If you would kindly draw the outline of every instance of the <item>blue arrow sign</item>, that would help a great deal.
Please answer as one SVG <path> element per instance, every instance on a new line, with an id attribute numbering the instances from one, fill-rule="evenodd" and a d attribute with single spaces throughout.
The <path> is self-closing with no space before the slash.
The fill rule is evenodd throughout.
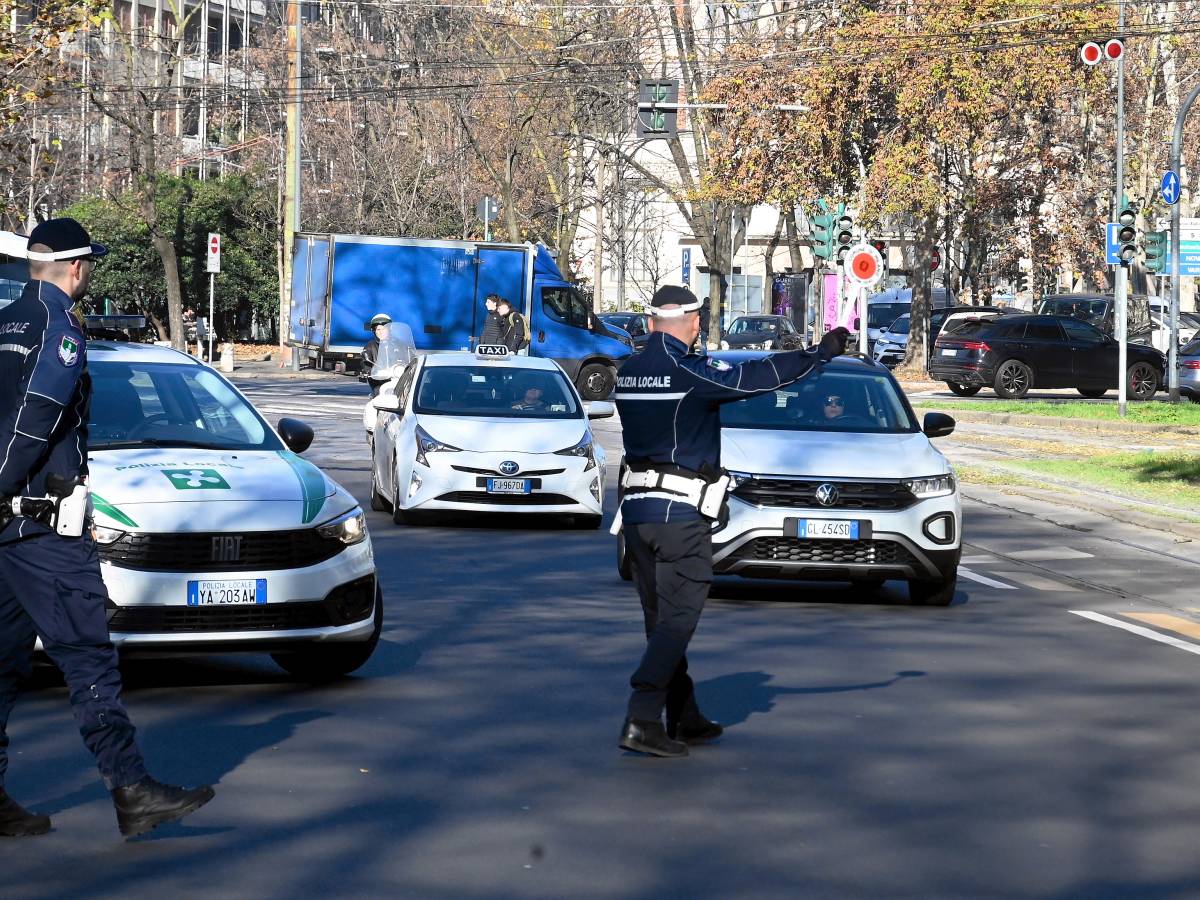
<path id="1" fill-rule="evenodd" d="M 1120 265 L 1119 253 L 1118 233 L 1120 226 L 1118 223 L 1106 223 L 1106 263 L 1109 265 Z"/>
<path id="2" fill-rule="evenodd" d="M 1180 182 L 1178 174 L 1172 170 L 1168 170 L 1163 174 L 1161 184 L 1161 194 L 1164 201 L 1169 205 L 1173 205 L 1179 200 L 1180 194 Z"/>

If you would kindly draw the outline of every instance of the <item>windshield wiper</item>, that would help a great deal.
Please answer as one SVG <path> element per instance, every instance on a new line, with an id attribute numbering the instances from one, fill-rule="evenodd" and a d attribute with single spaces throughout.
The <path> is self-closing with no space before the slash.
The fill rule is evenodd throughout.
<path id="1" fill-rule="evenodd" d="M 216 445 L 212 443 L 182 439 L 151 439 L 112 441 L 94 444 L 89 443 L 88 451 L 135 448 L 140 447 L 172 448 L 188 448 L 218 450 L 240 450 L 248 449 L 237 445 Z"/>

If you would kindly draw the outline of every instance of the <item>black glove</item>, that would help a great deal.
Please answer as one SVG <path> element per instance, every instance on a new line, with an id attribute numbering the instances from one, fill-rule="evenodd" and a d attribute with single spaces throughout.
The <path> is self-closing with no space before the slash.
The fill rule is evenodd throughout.
<path id="1" fill-rule="evenodd" d="M 823 362 L 827 362 L 833 358 L 845 353 L 850 333 L 846 327 L 837 327 L 825 334 L 818 345 L 817 356 Z"/>

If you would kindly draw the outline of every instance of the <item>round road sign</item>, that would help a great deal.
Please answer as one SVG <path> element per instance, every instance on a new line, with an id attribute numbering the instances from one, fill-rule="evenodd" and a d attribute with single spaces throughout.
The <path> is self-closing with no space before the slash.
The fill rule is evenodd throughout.
<path id="1" fill-rule="evenodd" d="M 875 285 L 882 277 L 884 265 L 881 253 L 871 245 L 863 243 L 852 246 L 847 253 L 845 259 L 845 273 L 851 281 L 864 285 Z"/>
<path id="2" fill-rule="evenodd" d="M 1098 64 L 1103 57 L 1103 51 L 1100 45 L 1096 42 L 1086 42 L 1080 49 L 1080 56 L 1083 63 L 1090 66 Z"/>
<path id="3" fill-rule="evenodd" d="M 1107 59 L 1111 61 L 1116 61 L 1120 59 L 1123 53 L 1124 48 L 1122 40 L 1113 38 L 1107 41 L 1104 46 L 1104 54 Z"/>

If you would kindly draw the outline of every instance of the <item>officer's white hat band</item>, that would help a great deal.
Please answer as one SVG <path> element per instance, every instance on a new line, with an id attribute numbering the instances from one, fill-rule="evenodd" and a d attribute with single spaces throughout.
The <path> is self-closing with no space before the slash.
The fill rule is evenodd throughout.
<path id="1" fill-rule="evenodd" d="M 680 318 L 688 313 L 699 311 L 703 305 L 702 301 L 698 300 L 693 303 L 684 304 L 676 307 L 666 308 L 650 306 L 649 311 L 652 316 L 656 318 Z"/>
<path id="2" fill-rule="evenodd" d="M 50 262 L 76 258 L 91 255 L 94 250 L 89 244 L 87 247 L 59 251 L 45 252 L 27 251 L 27 258 L 31 260 L 43 262 Z"/>

